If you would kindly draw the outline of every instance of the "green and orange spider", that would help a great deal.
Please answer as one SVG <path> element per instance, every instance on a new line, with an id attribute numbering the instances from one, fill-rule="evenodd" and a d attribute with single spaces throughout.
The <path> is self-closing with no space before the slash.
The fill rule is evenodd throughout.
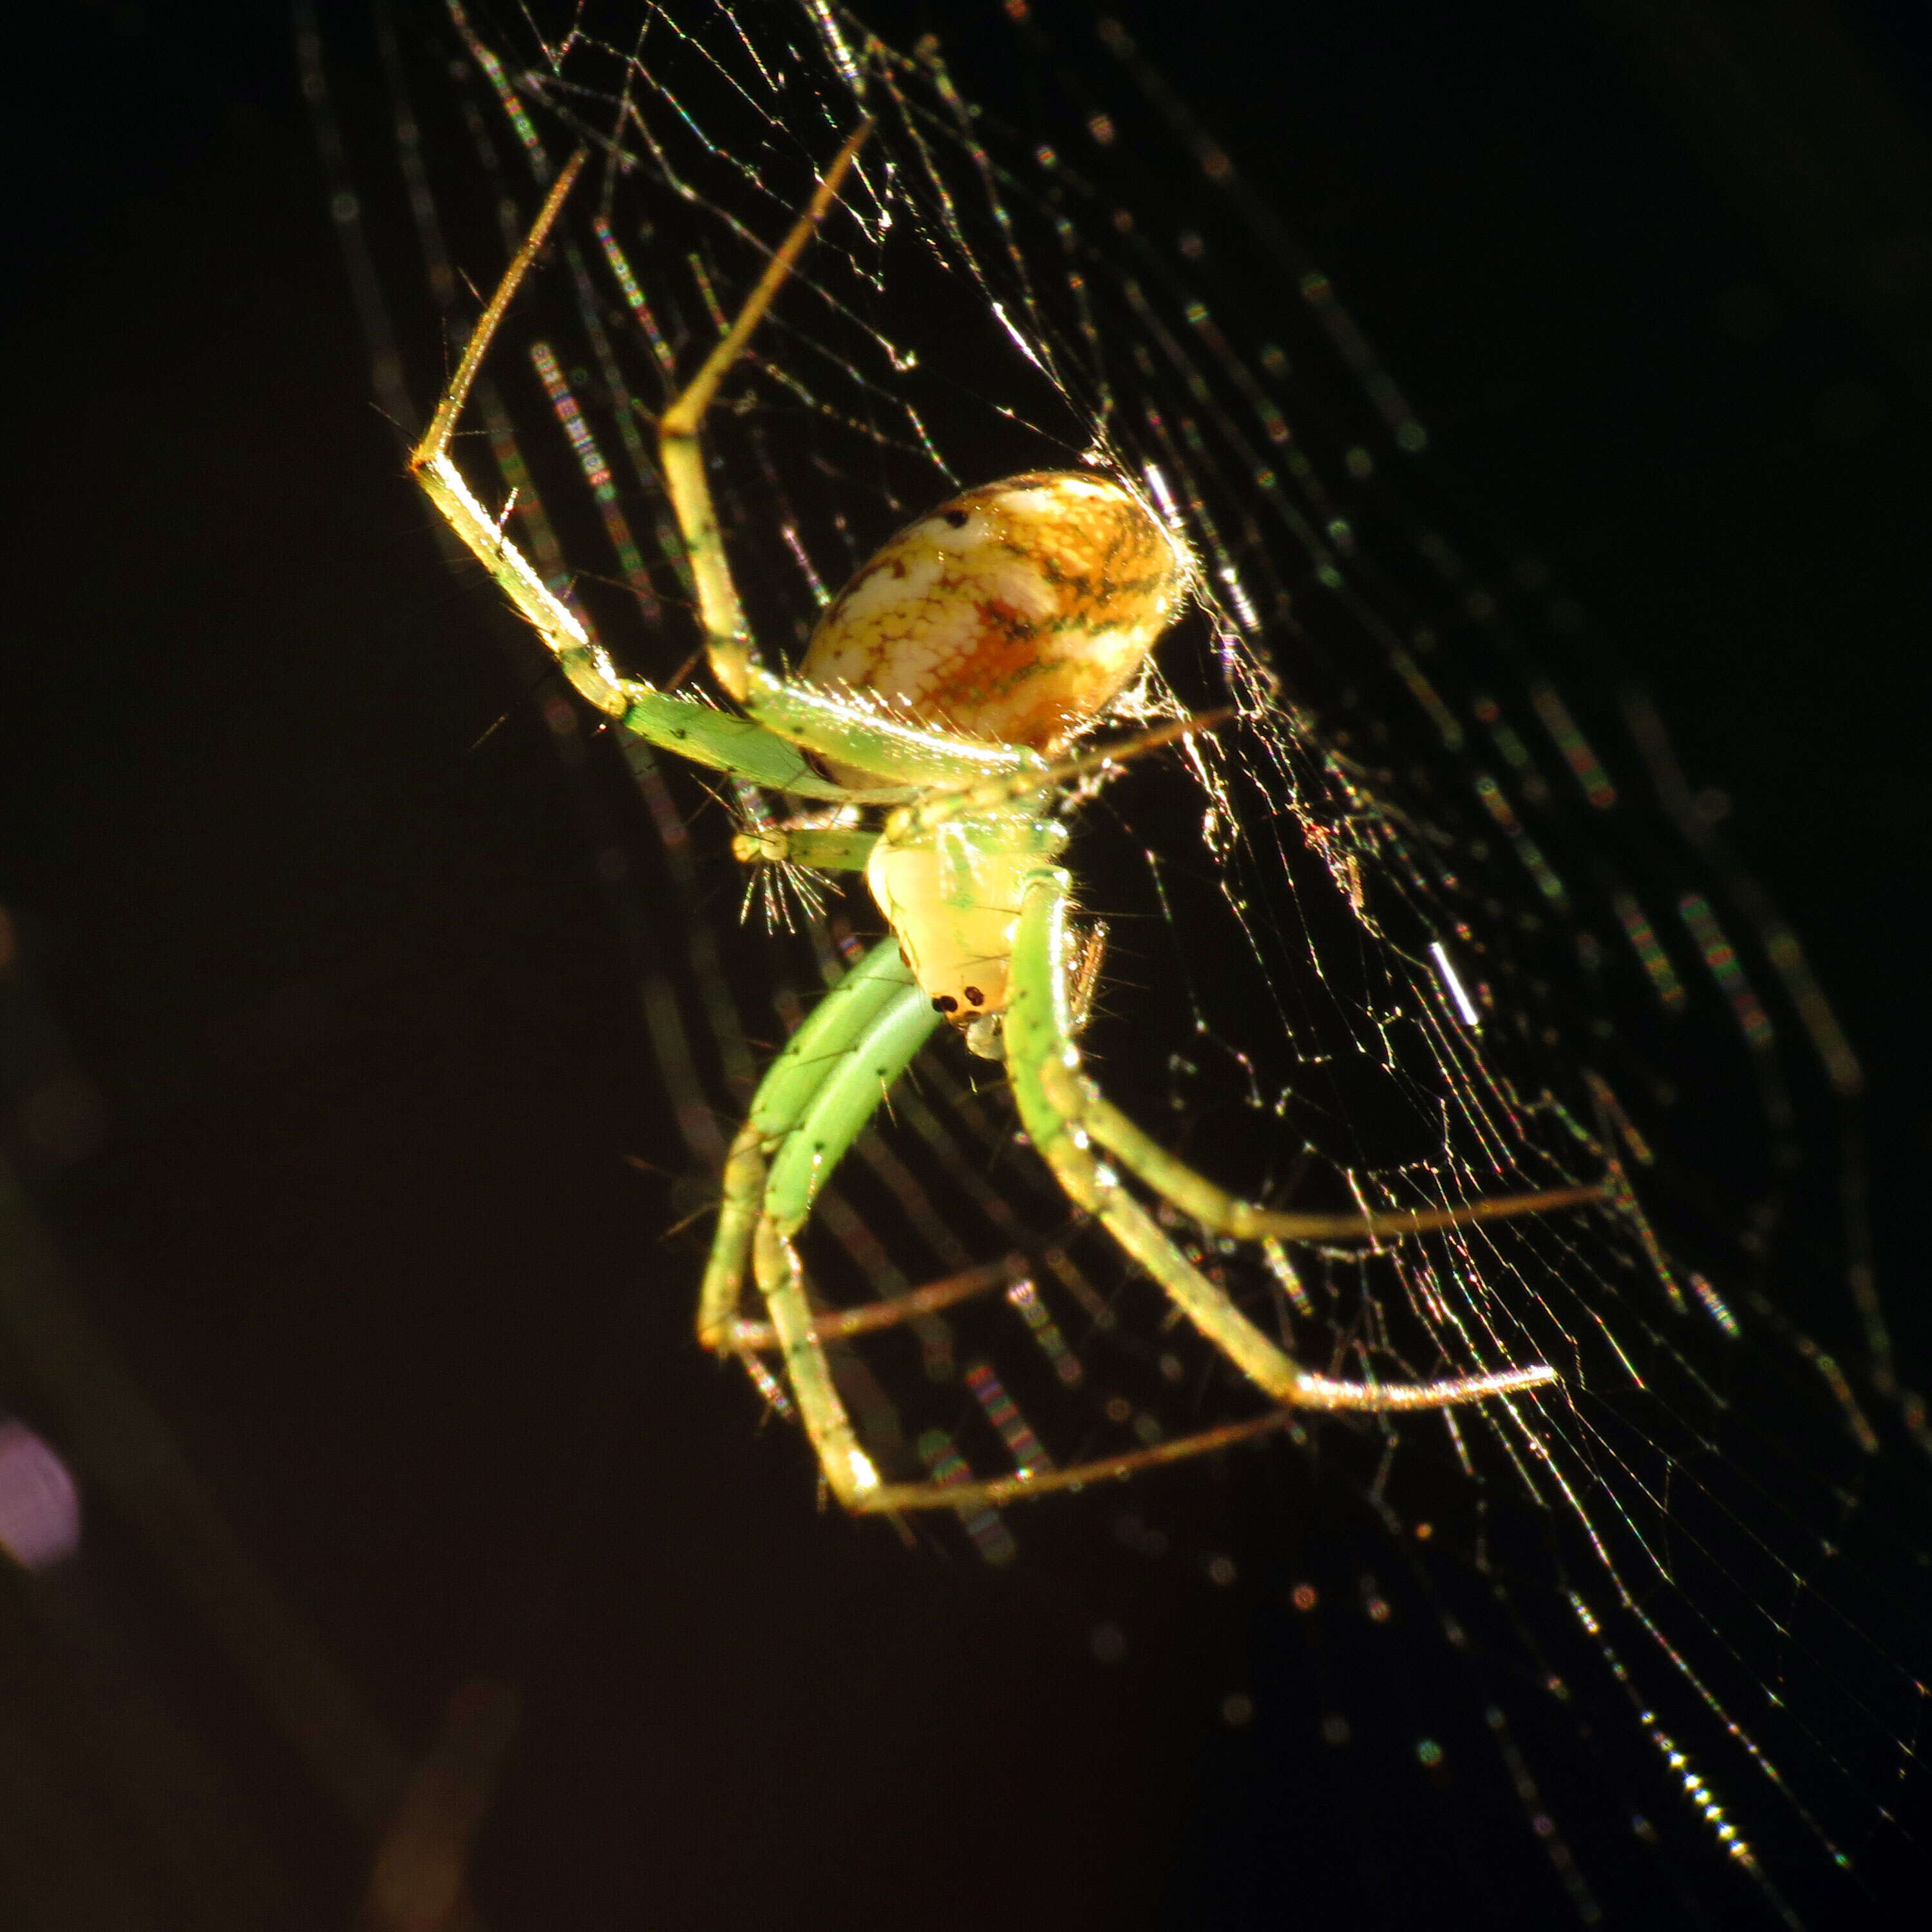
<path id="1" fill-rule="evenodd" d="M 1214 1235 L 1252 1243 L 1376 1240 L 1604 1202 L 1607 1190 L 1588 1185 L 1481 1198 L 1436 1209 L 1340 1214 L 1279 1211 L 1241 1200 L 1179 1160 L 1105 1100 L 1082 1070 L 1076 1008 L 1090 950 L 1070 916 L 1071 878 L 1059 865 L 1072 782 L 1210 722 L 1167 727 L 1096 753 L 1068 755 L 1137 679 L 1156 642 L 1194 594 L 1198 572 L 1188 545 L 1126 479 L 1097 471 L 1022 474 L 962 493 L 899 532 L 825 610 L 794 676 L 767 669 L 748 635 L 706 474 L 700 432 L 718 389 L 824 218 L 869 130 L 848 138 L 742 308 L 658 424 L 662 468 L 694 586 L 711 675 L 733 709 L 623 677 L 467 487 L 450 454 L 457 420 L 515 292 L 540 252 L 586 157 L 581 149 L 562 170 L 473 333 L 410 465 L 439 512 L 538 632 L 584 700 L 656 746 L 768 790 L 854 807 L 877 825 L 775 830 L 740 838 L 741 859 L 863 874 L 890 932 L 832 987 L 769 1069 L 730 1150 L 697 1322 L 701 1344 L 723 1355 L 776 1352 L 832 1496 L 854 1512 L 996 1505 L 1196 1454 L 1277 1426 L 1298 1410 L 1417 1411 L 1507 1396 L 1558 1381 L 1540 1362 L 1420 1383 L 1340 1381 L 1306 1370 L 1175 1246 L 1136 1186 Z M 1028 1138 L 1075 1206 L 1102 1224 L 1186 1319 L 1274 1405 L 1265 1416 L 1070 1467 L 953 1483 L 887 1480 L 860 1442 L 827 1364 L 826 1340 L 901 1321 L 938 1304 L 919 1294 L 845 1313 L 814 1315 L 794 1244 L 825 1180 L 944 1018 L 976 1054 L 1004 1062 Z M 748 1273 L 764 1303 L 764 1322 L 743 1312 Z"/>

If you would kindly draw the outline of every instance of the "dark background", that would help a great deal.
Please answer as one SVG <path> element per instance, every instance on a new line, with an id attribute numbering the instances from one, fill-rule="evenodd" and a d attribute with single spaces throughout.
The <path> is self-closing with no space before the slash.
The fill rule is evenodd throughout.
<path id="1" fill-rule="evenodd" d="M 814 1514 L 796 1443 L 758 1435 L 688 1341 L 682 1268 L 655 1244 L 651 1188 L 617 1157 L 650 1142 L 650 1064 L 542 725 L 478 633 L 488 602 L 452 585 L 371 388 L 280 14 L 82 4 L 10 34 L 16 85 L 7 342 L 10 578 L 0 752 L 0 898 L 16 916 L 8 1142 L 67 1259 L 16 1304 L 0 1392 L 75 1462 L 89 1497 L 86 1553 L 33 1586 L 5 1579 L 0 1780 L 20 1801 L 0 1862 L 0 1916 L 34 1927 L 342 1923 L 406 1774 L 469 1684 L 478 1756 L 517 1684 L 525 1726 L 478 1854 L 482 1909 L 498 1924 L 1127 1924 L 1148 1916 L 1232 1924 L 1478 1916 L 1498 1895 L 1565 1916 L 1502 1780 L 1472 1799 L 1497 1833 L 1465 1887 L 1364 1892 L 1359 1848 L 1271 1875 L 1256 1904 L 1210 1809 L 1263 1785 L 1211 1738 L 1240 1652 L 1156 1637 L 1112 1672 L 1016 1591 Z M 1654 692 L 1694 778 L 1729 795 L 1728 834 L 1796 926 L 1866 1066 L 1882 1283 L 1906 1342 L 1925 1358 L 1922 1172 L 1932 1144 L 1924 1022 L 1926 613 L 1932 581 L 1932 146 L 1911 9 L 1618 5 L 1454 10 L 1360 0 L 1270 10 L 1124 8 L 1142 41 L 1323 263 L 1431 428 L 1455 486 L 1556 566 Z M 985 32 L 970 9 L 944 8 L 944 32 Z"/>

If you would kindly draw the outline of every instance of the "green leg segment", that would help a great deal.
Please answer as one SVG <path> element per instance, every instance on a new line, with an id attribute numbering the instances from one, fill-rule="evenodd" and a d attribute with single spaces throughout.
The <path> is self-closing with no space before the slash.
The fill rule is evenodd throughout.
<path id="1" fill-rule="evenodd" d="M 751 1261 L 805 1425 L 839 1501 L 860 1508 L 879 1478 L 858 1443 L 816 1335 L 793 1240 L 808 1219 L 819 1190 L 940 1020 L 900 958 L 897 940 L 888 938 L 832 988 L 768 1072 L 727 1162 L 720 1216 L 701 1294 L 698 1332 L 703 1345 L 718 1352 L 730 1352 L 747 1260 Z"/>
<path id="2" fill-rule="evenodd" d="M 1304 1375 L 1288 1356 L 1252 1324 L 1177 1250 L 1118 1178 L 1096 1157 L 1081 1120 L 1079 1060 L 1067 1004 L 1072 950 L 1065 918 L 1070 880 L 1058 868 L 1036 874 L 1027 886 L 1016 930 L 1005 1030 L 1006 1061 L 1022 1118 L 1035 1148 L 1075 1202 L 1096 1217 L 1199 1330 L 1270 1396 L 1291 1403 L 1299 1398 Z"/>
<path id="3" fill-rule="evenodd" d="M 1520 1392 L 1556 1382 L 1556 1371 L 1543 1364 L 1426 1383 L 1346 1382 L 1305 1371 L 1186 1260 L 1093 1148 L 1104 1140 L 1150 1187 L 1213 1225 L 1227 1225 L 1237 1204 L 1096 1101 L 1082 1074 L 1067 1004 L 1072 946 L 1066 927 L 1068 875 L 1057 868 L 1038 874 L 1028 883 L 1016 928 L 1006 1029 L 1007 1062 L 1022 1118 L 1036 1147 L 1071 1197 L 1102 1222 L 1192 1324 L 1271 1398 L 1291 1406 L 1383 1412 L 1432 1408 Z M 1567 1195 L 1547 1198 L 1553 1204 L 1578 1204 Z M 1348 1232 L 1370 1232 L 1358 1220 Z"/>
<path id="4" fill-rule="evenodd" d="M 1028 749 L 949 736 L 882 715 L 863 701 L 782 679 L 754 666 L 745 703 L 754 720 L 778 736 L 875 776 L 884 788 L 978 787 L 1019 788 L 1022 793 L 1041 789 L 1051 769 L 1046 759 Z"/>

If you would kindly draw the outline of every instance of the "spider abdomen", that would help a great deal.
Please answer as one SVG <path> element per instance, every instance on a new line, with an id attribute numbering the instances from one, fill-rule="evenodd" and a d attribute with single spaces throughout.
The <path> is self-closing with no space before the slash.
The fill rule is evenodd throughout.
<path id="1" fill-rule="evenodd" d="M 1057 822 L 1009 811 L 951 818 L 934 828 L 896 832 L 891 820 L 872 850 L 867 867 L 867 881 L 917 982 L 938 1010 L 970 1036 L 974 1022 L 1001 1013 L 1006 1005 L 1013 932 L 1026 882 L 1051 864 L 1065 842 L 1066 830 Z"/>
<path id="2" fill-rule="evenodd" d="M 1052 753 L 1078 736 L 1130 682 L 1185 601 L 1195 571 L 1186 547 L 1126 484 L 1099 474 L 1074 472 L 1024 474 L 965 492 L 899 532 L 862 567 L 823 615 L 800 667 L 800 676 L 824 689 L 866 693 L 898 716 L 932 730 Z"/>

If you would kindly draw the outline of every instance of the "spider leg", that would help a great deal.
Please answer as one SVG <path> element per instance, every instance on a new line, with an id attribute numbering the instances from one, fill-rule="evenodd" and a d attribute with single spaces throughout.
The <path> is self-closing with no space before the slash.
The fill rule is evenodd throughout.
<path id="1" fill-rule="evenodd" d="M 998 1506 L 1102 1481 L 1123 1479 L 1142 1470 L 1227 1448 L 1286 1426 L 1292 1412 L 1287 1409 L 1070 1466 L 964 1480 L 884 1483 L 859 1441 L 829 1365 L 824 1342 L 888 1326 L 994 1289 L 1013 1277 L 1010 1262 L 971 1270 L 886 1303 L 814 1316 L 792 1240 L 810 1213 L 811 1199 L 871 1110 L 827 1090 L 802 1114 L 771 1166 L 762 1211 L 752 1221 L 748 1237 L 758 1282 L 770 1318 L 769 1325 L 732 1322 L 729 1342 L 738 1351 L 776 1349 L 830 1490 L 843 1508 L 859 1514 Z M 854 1088 L 881 1089 L 897 1076 L 892 1058 L 917 1050 L 902 1034 L 895 1048 L 892 1022 L 910 1016 L 886 1006 L 870 1034 L 845 1057 Z"/>
<path id="2" fill-rule="evenodd" d="M 880 1331 L 1009 1287 L 1029 1276 L 1024 1257 L 1011 1254 L 995 1262 L 978 1265 L 883 1299 L 848 1308 L 818 1311 L 812 1317 L 812 1334 L 821 1340 L 838 1341 Z M 777 1352 L 780 1346 L 777 1331 L 770 1322 L 757 1322 L 740 1317 L 731 1323 L 730 1340 L 734 1350 L 742 1354 Z"/>
<path id="3" fill-rule="evenodd" d="M 1484 1198 L 1441 1208 L 1335 1214 L 1294 1213 L 1268 1210 L 1233 1196 L 1180 1161 L 1101 1096 L 1083 1076 L 1055 1070 L 1049 1075 L 1087 1132 L 1132 1172 L 1206 1228 L 1239 1239 L 1340 1240 L 1389 1238 L 1618 1201 L 1619 1188 L 1615 1175 L 1604 1182 Z M 1038 788 L 1028 774 L 1016 774 L 949 790 L 899 808 L 888 823 L 893 836 L 934 829 L 950 820 L 1014 804 Z M 1101 770 L 1226 722 L 1221 712 L 1180 720 L 1054 766 L 1041 783 L 1052 783 Z M 1075 998 L 1090 972 L 1076 946 L 1064 973 L 1069 984 L 1068 1037 L 1078 1036 L 1084 1019 Z"/>
<path id="4" fill-rule="evenodd" d="M 1047 767 L 1036 753 L 946 737 L 880 715 L 860 700 L 780 680 L 753 661 L 704 468 L 700 426 L 717 388 L 832 202 L 866 128 L 850 138 L 733 326 L 660 422 L 661 453 L 673 505 L 690 562 L 713 671 L 729 694 L 746 702 L 749 718 L 723 711 L 700 697 L 662 692 L 620 674 L 580 619 L 544 581 L 462 477 L 452 453 L 458 422 L 512 302 L 544 248 L 588 156 L 581 148 L 565 165 L 475 328 L 429 426 L 409 458 L 412 473 L 449 526 L 541 637 L 581 698 L 630 731 L 685 757 L 767 788 L 826 800 L 898 803 L 909 788 L 965 783 Z M 880 778 L 878 787 L 856 790 L 828 779 L 812 766 L 802 746 Z"/>
<path id="5" fill-rule="evenodd" d="M 709 1349 L 742 1353 L 765 1336 L 746 1336 L 736 1316 L 748 1253 L 794 1399 L 833 1494 L 849 1510 L 876 1509 L 880 1478 L 860 1443 L 832 1376 L 824 1341 L 838 1326 L 814 1321 L 793 1240 L 807 1222 L 820 1188 L 940 1020 L 887 939 L 833 987 L 767 1073 L 728 1162 L 720 1219 L 701 1292 L 698 1337 Z"/>
<path id="6" fill-rule="evenodd" d="M 1040 760 L 1007 772 L 983 776 L 962 772 L 934 795 L 902 806 L 891 820 L 896 836 L 929 832 L 954 819 L 1010 808 L 1071 779 L 1091 775 L 1219 725 L 1232 714 L 1222 711 L 1180 718 L 1054 764 Z"/>
<path id="7" fill-rule="evenodd" d="M 1024 748 L 976 742 L 923 730 L 886 716 L 864 701 L 780 678 L 758 663 L 732 575 L 706 467 L 702 426 L 724 377 L 744 353 L 752 337 L 827 214 L 872 124 L 866 121 L 848 136 L 746 300 L 694 376 L 664 411 L 658 424 L 660 462 L 691 572 L 712 671 L 723 690 L 778 736 L 879 777 L 890 787 L 964 784 L 1048 769 L 1046 760 Z"/>
<path id="8" fill-rule="evenodd" d="M 895 790 L 859 795 L 817 773 L 798 747 L 755 721 L 720 710 L 700 698 L 660 692 L 640 682 L 621 676 L 580 618 L 550 589 L 469 487 L 454 462 L 452 449 L 457 424 L 484 360 L 517 291 L 539 255 L 587 156 L 581 148 L 566 164 L 476 328 L 427 430 L 410 456 L 411 472 L 446 522 L 538 633 L 580 695 L 595 708 L 640 736 L 692 760 L 766 788 L 822 798 L 893 797 Z"/>
<path id="9" fill-rule="evenodd" d="M 1099 1094 L 1084 1076 L 1075 1075 L 1072 1080 L 1079 1094 L 1078 1118 L 1090 1134 L 1135 1174 L 1205 1228 L 1240 1240 L 1336 1240 L 1390 1238 L 1609 1202 L 1614 1198 L 1613 1183 L 1600 1183 L 1479 1198 L 1439 1208 L 1372 1210 L 1366 1212 L 1317 1213 L 1271 1210 L 1232 1196 L 1172 1154 Z"/>
<path id="10" fill-rule="evenodd" d="M 1294 1407 L 1382 1411 L 1441 1407 L 1519 1391 L 1557 1381 L 1556 1370 L 1544 1364 L 1424 1383 L 1390 1384 L 1339 1381 L 1304 1370 L 1174 1247 L 1150 1215 L 1094 1150 L 1094 1143 L 1107 1144 L 1096 1126 L 1090 1090 L 1082 1076 L 1066 994 L 1074 947 L 1065 919 L 1070 882 L 1064 871 L 1048 868 L 1035 874 L 1026 889 L 1016 932 L 1006 1035 L 1007 1062 L 1022 1118 L 1035 1145 L 1072 1199 L 1095 1216 L 1199 1331 L 1274 1400 Z M 1188 1207 L 1167 1184 L 1177 1172 L 1199 1189 L 1213 1191 L 1210 1184 L 1148 1142 L 1158 1157 L 1130 1164 L 1156 1192 Z M 1369 1233 L 1362 1216 L 1342 1232 Z"/>
<path id="11" fill-rule="evenodd" d="M 940 1022 L 902 963 L 896 941 L 889 938 L 872 950 L 830 989 L 766 1072 L 726 1162 L 719 1218 L 700 1291 L 697 1334 L 702 1346 L 715 1352 L 734 1352 L 747 1346 L 736 1332 L 743 1281 L 758 1222 L 776 1207 L 796 1217 L 790 1232 L 802 1224 L 820 1185 L 877 1107 L 885 1090 Z M 795 1153 L 782 1175 L 775 1173 L 788 1148 L 806 1148 L 804 1172 Z"/>
<path id="12" fill-rule="evenodd" d="M 776 1351 L 830 1486 L 842 1506 L 860 1514 L 994 1507 L 1127 1476 L 1278 1431 L 1292 1419 L 1288 1408 L 1072 1466 L 950 1483 L 883 1483 L 861 1445 L 830 1370 L 824 1343 L 886 1327 L 998 1289 L 1013 1279 L 1016 1264 L 1006 1260 L 932 1283 L 890 1302 L 814 1316 L 794 1244 L 824 1182 L 938 1021 L 888 940 L 863 958 L 826 997 L 768 1073 L 728 1164 L 724 1202 L 704 1286 L 698 1330 L 702 1344 L 718 1354 Z M 747 1262 L 752 1265 L 770 1320 L 753 1323 L 738 1313 Z M 1472 1388 L 1453 1399 L 1428 1384 L 1419 1390 L 1390 1390 L 1386 1406 L 1409 1406 L 1404 1397 L 1473 1400 Z M 1303 1377 L 1301 1402 L 1319 1402 L 1322 1391 L 1354 1387 Z M 1492 1378 L 1500 1389 L 1524 1385 L 1528 1372 Z"/>
<path id="13" fill-rule="evenodd" d="M 410 456 L 410 470 L 444 518 L 540 634 L 578 690 L 598 709 L 614 716 L 624 708 L 614 669 L 578 620 L 551 591 L 469 488 L 450 454 L 457 423 L 515 292 L 542 252 L 566 200 L 587 158 L 587 149 L 579 148 L 562 168 L 533 224 L 474 329 L 427 430 Z"/>
<path id="14" fill-rule="evenodd" d="M 830 1489 L 844 1508 L 863 1514 L 994 1506 L 1103 1480 L 1220 1448 L 1281 1428 L 1287 1418 L 1282 1412 L 1070 1467 L 954 1483 L 883 1483 L 858 1439 L 828 1362 L 824 1343 L 895 1324 L 1005 1286 L 1016 1273 L 1012 1260 L 970 1270 L 884 1303 L 814 1316 L 793 1240 L 808 1217 L 819 1188 L 938 1020 L 887 940 L 857 964 L 826 997 L 768 1073 L 728 1164 L 724 1197 L 700 1301 L 699 1340 L 716 1353 L 776 1351 Z M 751 1262 L 770 1320 L 754 1324 L 738 1313 L 747 1261 Z"/>
<path id="15" fill-rule="evenodd" d="M 866 120 L 848 136 L 743 306 L 695 375 L 659 418 L 659 446 L 668 492 L 686 545 L 713 674 L 727 693 L 742 704 L 749 698 L 756 658 L 728 565 L 704 463 L 700 436 L 702 422 L 724 376 L 742 355 L 752 336 L 834 202 L 844 178 L 872 125 Z"/>
<path id="16" fill-rule="evenodd" d="M 877 832 L 842 825 L 826 826 L 782 823 L 763 823 L 741 830 L 733 838 L 733 856 L 746 864 L 790 865 L 816 872 L 863 873 L 878 839 Z"/>

